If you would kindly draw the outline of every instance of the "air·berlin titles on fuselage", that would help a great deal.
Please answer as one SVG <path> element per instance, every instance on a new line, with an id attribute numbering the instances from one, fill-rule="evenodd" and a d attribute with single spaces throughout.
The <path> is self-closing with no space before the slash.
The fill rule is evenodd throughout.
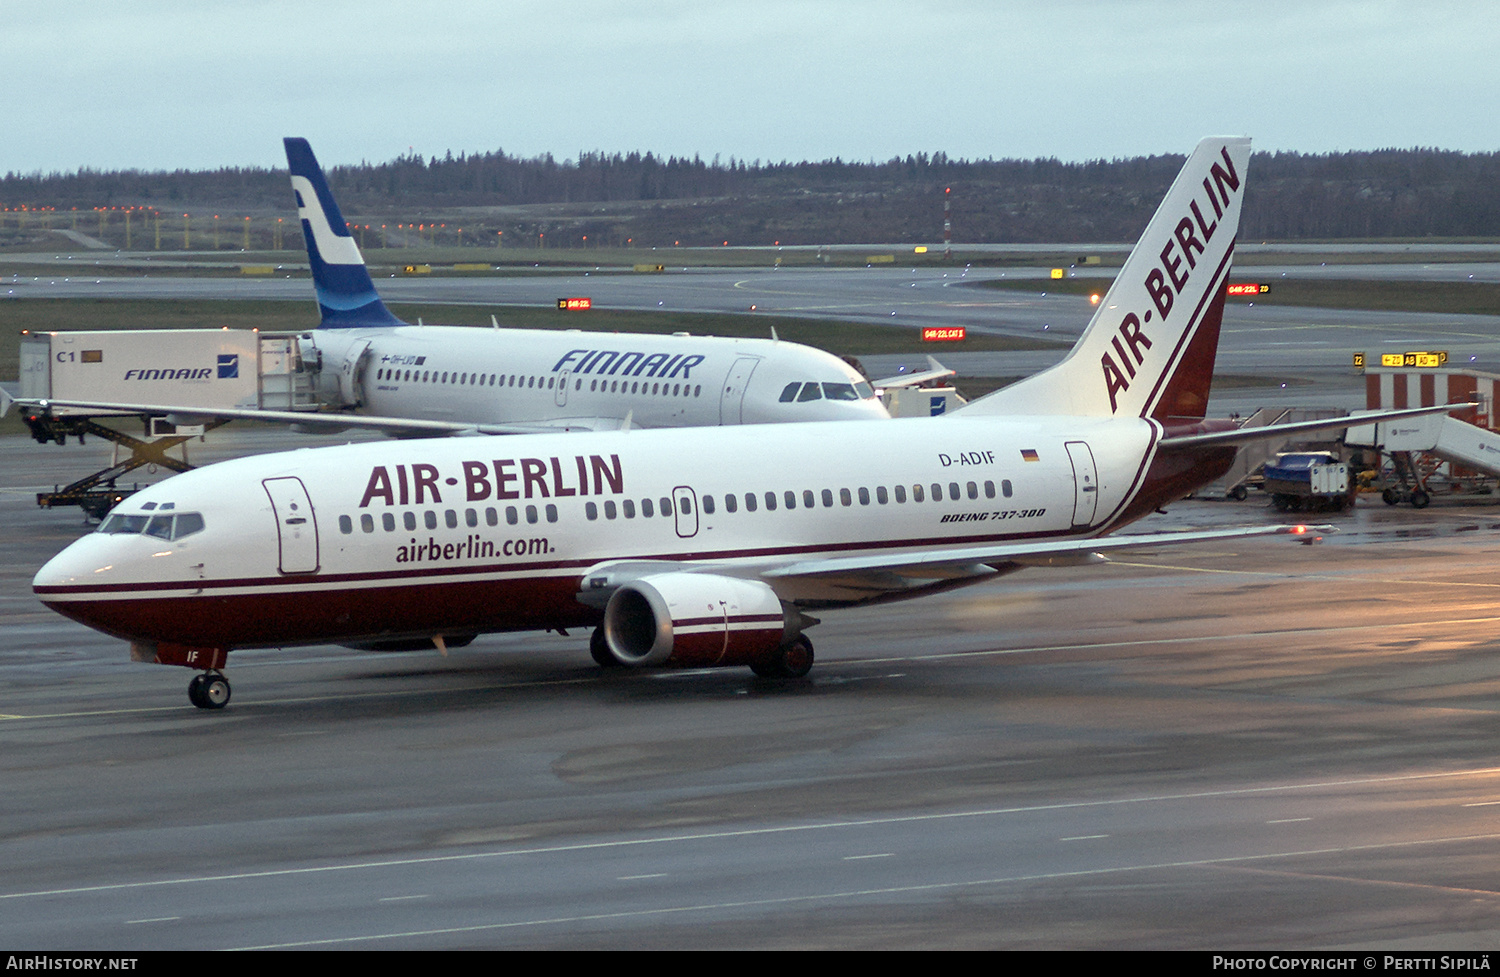
<path id="1" fill-rule="evenodd" d="M 539 458 L 498 459 L 491 462 L 465 461 L 461 462 L 464 497 L 467 502 L 582 496 L 624 493 L 623 468 L 618 454 L 610 454 L 607 460 L 599 455 Z M 457 490 L 461 479 L 456 476 L 443 477 L 438 468 L 432 464 L 416 463 L 411 465 L 375 466 L 371 471 L 360 504 L 364 509 L 377 499 L 389 507 L 443 503 L 441 484 Z"/>
<path id="2" fill-rule="evenodd" d="M 1220 150 L 1224 166 L 1214 163 L 1202 183 L 1206 200 L 1213 210 L 1215 220 L 1207 220 L 1195 198 L 1189 202 L 1190 218 L 1185 213 L 1174 227 L 1174 238 L 1160 252 L 1160 267 L 1153 267 L 1143 281 L 1161 321 L 1165 321 L 1172 310 L 1176 295 L 1184 289 L 1196 264 L 1195 252 L 1200 256 L 1218 228 L 1218 221 L 1231 201 L 1230 191 L 1239 191 L 1240 181 L 1227 149 Z M 1107 351 L 1102 354 L 1101 365 L 1112 411 L 1117 410 L 1117 395 L 1128 390 L 1145 358 L 1144 350 L 1152 349 L 1152 342 L 1143 329 L 1143 324 L 1152 322 L 1153 312 L 1147 309 L 1141 317 L 1133 312 L 1127 313 L 1110 342 L 1120 363 Z"/>

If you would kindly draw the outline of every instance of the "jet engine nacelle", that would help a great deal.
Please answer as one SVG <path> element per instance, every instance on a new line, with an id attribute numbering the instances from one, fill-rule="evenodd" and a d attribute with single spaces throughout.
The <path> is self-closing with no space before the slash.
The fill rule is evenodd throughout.
<path id="1" fill-rule="evenodd" d="M 610 652 L 620 663 L 631 666 L 668 665 L 687 667 L 707 667 L 762 664 L 773 659 L 779 649 L 813 621 L 792 607 L 785 607 L 771 588 L 762 582 L 705 574 L 675 572 L 644 576 L 624 584 L 611 595 L 605 610 L 603 633 Z"/>

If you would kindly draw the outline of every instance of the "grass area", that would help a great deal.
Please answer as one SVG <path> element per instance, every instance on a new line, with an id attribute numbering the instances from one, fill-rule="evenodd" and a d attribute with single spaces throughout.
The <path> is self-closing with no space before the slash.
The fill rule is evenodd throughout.
<path id="1" fill-rule="evenodd" d="M 1308 307 L 1434 313 L 1500 315 L 1500 283 L 1476 282 L 1405 282 L 1346 280 L 1278 280 L 1271 282 L 1272 291 L 1251 298 L 1229 297 L 1229 303 L 1304 306 Z M 976 283 L 981 287 L 1054 294 L 1085 295 L 1106 292 L 1113 279 L 1080 277 L 1060 280 L 992 280 Z M 1253 279 L 1254 275 L 1237 275 L 1239 279 Z"/>
<path id="2" fill-rule="evenodd" d="M 761 248 L 514 248 L 460 248 L 423 245 L 409 248 L 361 248 L 364 258 L 376 277 L 401 272 L 408 265 L 431 265 L 434 276 L 469 275 L 572 273 L 582 269 L 634 273 L 634 266 L 662 264 L 666 272 L 687 268 L 724 267 L 764 268 L 781 267 L 864 267 L 875 257 L 879 266 L 915 268 L 992 267 L 1069 267 L 1079 260 L 1083 249 L 1050 252 L 953 250 L 951 258 L 944 260 L 940 246 L 918 255 L 910 245 L 843 247 L 822 251 L 813 247 Z M 239 275 L 241 264 L 281 266 L 277 273 L 307 274 L 305 270 L 284 267 L 308 262 L 303 249 L 274 251 L 257 250 L 129 251 L 91 250 L 66 242 L 70 247 L 28 248 L 25 254 L 46 256 L 47 265 L 0 251 L 0 274 L 34 275 L 45 266 L 48 274 L 62 274 L 59 268 L 156 270 L 161 273 Z M 1098 267 L 1119 266 L 1125 255 L 1111 252 L 1101 255 Z M 454 264 L 489 264 L 490 271 L 454 271 Z"/>

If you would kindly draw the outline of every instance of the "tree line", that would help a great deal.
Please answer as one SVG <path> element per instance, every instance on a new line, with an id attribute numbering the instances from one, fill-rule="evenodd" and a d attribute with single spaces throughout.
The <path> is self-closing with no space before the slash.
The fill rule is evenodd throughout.
<path id="1" fill-rule="evenodd" d="M 523 158 L 499 150 L 479 154 L 405 155 L 389 161 L 330 167 L 328 177 L 347 215 L 456 214 L 480 208 L 544 204 L 575 205 L 546 220 L 512 215 L 489 222 L 523 237 L 543 226 L 607 243 L 664 244 L 819 244 L 869 242 L 931 242 L 941 238 L 944 198 L 950 199 L 954 243 L 997 243 L 1129 241 L 1137 236 L 1185 159 L 1180 154 L 1068 163 L 1054 159 L 954 159 L 941 152 L 865 162 L 840 160 L 789 162 L 588 152 L 560 161 L 551 155 Z M 1321 154 L 1257 153 L 1252 157 L 1241 227 L 1242 238 L 1261 240 L 1453 237 L 1500 237 L 1500 153 L 1468 153 L 1418 148 Z M 80 170 L 68 173 L 6 174 L 0 181 L 0 207 L 51 207 L 61 210 L 144 205 L 163 209 L 206 207 L 290 211 L 285 171 L 234 167 L 200 171 Z"/>

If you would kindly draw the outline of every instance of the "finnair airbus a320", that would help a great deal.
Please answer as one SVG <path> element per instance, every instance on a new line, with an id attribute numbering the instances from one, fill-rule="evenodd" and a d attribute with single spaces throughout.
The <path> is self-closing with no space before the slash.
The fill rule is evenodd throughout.
<path id="1" fill-rule="evenodd" d="M 249 457 L 180 475 L 128 498 L 95 532 L 75 542 L 38 572 L 33 589 L 50 608 L 130 642 L 135 660 L 197 668 L 189 696 L 199 707 L 222 707 L 231 692 L 221 670 L 231 649 L 327 642 L 385 648 L 459 645 L 485 632 L 593 627 L 592 651 L 599 663 L 632 666 L 748 666 L 762 674 L 800 676 L 812 666 L 809 612 L 919 596 L 992 578 L 1030 564 L 1084 562 L 1104 550 L 1282 531 L 1296 527 L 1100 538 L 1219 477 L 1242 441 L 1267 437 L 1267 428 L 1244 432 L 1204 419 L 1251 146 L 1245 138 L 1212 138 L 1196 147 L 1078 344 L 1063 363 L 946 416 L 864 424 L 823 423 L 384 442 Z M 1326 421 L 1283 426 L 1281 432 L 1344 426 Z"/>
<path id="2" fill-rule="evenodd" d="M 321 317 L 319 327 L 298 337 L 301 360 L 314 377 L 320 402 L 333 410 L 317 413 L 243 409 L 194 409 L 192 415 L 289 421 L 305 428 L 372 428 L 398 434 L 511 433 L 616 429 L 628 418 L 633 426 L 653 428 L 829 420 L 889 419 L 871 384 L 857 370 L 830 353 L 800 344 L 767 339 L 410 325 L 395 317 L 383 303 L 307 140 L 287 137 L 284 142 Z M 183 413 L 180 406 L 52 400 L 47 402 L 21 400 L 23 406 L 57 405 L 173 415 Z M 874 381 L 879 387 L 904 386 L 953 371 L 937 370 Z"/>

